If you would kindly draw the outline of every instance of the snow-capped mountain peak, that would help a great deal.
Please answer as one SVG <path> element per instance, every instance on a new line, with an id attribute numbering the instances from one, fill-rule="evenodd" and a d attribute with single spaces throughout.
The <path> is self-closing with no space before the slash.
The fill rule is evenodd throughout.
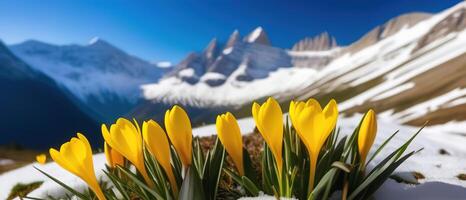
<path id="1" fill-rule="evenodd" d="M 267 35 L 263 28 L 260 26 L 255 29 L 248 35 L 243 39 L 245 42 L 252 43 L 256 43 L 266 45 L 271 45 L 271 44 Z"/>
<path id="2" fill-rule="evenodd" d="M 240 41 L 240 35 L 238 30 L 236 28 L 230 36 L 224 48 L 225 49 L 232 47 L 236 43 L 239 41 Z"/>
<path id="3" fill-rule="evenodd" d="M 98 42 L 100 38 L 96 36 L 92 38 L 91 38 L 88 43 L 88 45 L 92 45 L 97 42 Z"/>

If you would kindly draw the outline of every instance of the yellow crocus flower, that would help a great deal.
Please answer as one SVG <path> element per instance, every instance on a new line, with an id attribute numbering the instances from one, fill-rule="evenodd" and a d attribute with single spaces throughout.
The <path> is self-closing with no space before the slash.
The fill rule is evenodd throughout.
<path id="1" fill-rule="evenodd" d="M 92 157 L 92 150 L 90 145 L 86 137 L 78 132 L 77 137 L 73 137 L 69 142 L 64 143 L 58 152 L 56 149 L 51 148 L 49 151 L 52 159 L 59 165 L 63 168 L 70 172 L 79 177 L 86 182 L 91 189 L 95 193 L 99 200 L 104 200 L 106 199 L 100 187 L 95 174 L 93 162 Z"/>
<path id="2" fill-rule="evenodd" d="M 142 128 L 143 136 L 146 146 L 149 151 L 156 159 L 165 171 L 169 179 L 172 188 L 174 193 L 177 194 L 178 190 L 177 183 L 170 162 L 170 148 L 168 140 L 165 131 L 161 128 L 159 124 L 152 120 L 144 122 Z"/>
<path id="3" fill-rule="evenodd" d="M 124 158 L 120 153 L 113 149 L 105 142 L 104 143 L 104 151 L 107 162 L 107 163 L 111 168 L 115 168 L 117 165 L 122 166 L 124 166 Z M 106 127 L 105 126 L 101 127 L 106 129 Z M 106 130 L 107 132 L 109 131 L 107 130 Z"/>
<path id="4" fill-rule="evenodd" d="M 110 125 L 110 132 L 103 123 L 102 128 L 102 134 L 106 143 L 114 150 L 115 150 L 122 155 L 133 164 L 143 177 L 149 186 L 154 186 L 154 184 L 149 177 L 145 167 L 144 160 L 143 143 L 142 134 L 138 130 L 133 123 L 128 120 L 123 118 L 119 118 L 116 122 L 117 123 Z"/>
<path id="5" fill-rule="evenodd" d="M 36 156 L 36 160 L 39 164 L 43 164 L 42 165 L 46 163 L 46 160 L 47 158 L 45 154 L 40 154 Z"/>
<path id="6" fill-rule="evenodd" d="M 191 123 L 189 118 L 186 112 L 179 106 L 175 105 L 172 109 L 166 111 L 165 116 L 165 127 L 168 135 L 171 141 L 183 164 L 186 168 L 191 165 L 192 159 L 192 132 Z"/>
<path id="7" fill-rule="evenodd" d="M 323 110 L 318 102 L 313 99 L 309 99 L 306 103 L 302 102 L 292 102 L 290 105 L 290 109 L 289 114 L 294 127 L 307 149 L 310 157 L 310 176 L 309 185 L 312 191 L 314 184 L 318 156 L 323 145 L 334 128 L 336 124 L 338 113 L 337 105 L 336 101 L 332 99 Z"/>
<path id="8" fill-rule="evenodd" d="M 235 117 L 229 112 L 228 113 L 217 116 L 216 121 L 216 128 L 218 136 L 221 142 L 232 159 L 239 172 L 240 176 L 244 176 L 243 153 L 243 149 L 242 138 L 239 126 Z"/>
<path id="9" fill-rule="evenodd" d="M 371 108 L 366 114 L 360 126 L 358 136 L 358 146 L 359 154 L 361 159 L 361 163 L 362 169 L 364 169 L 367 156 L 371 147 L 373 144 L 376 136 L 377 128 L 376 114 L 375 113 Z"/>
<path id="10" fill-rule="evenodd" d="M 255 122 L 258 129 L 271 151 L 275 158 L 277 165 L 279 174 L 281 174 L 283 160 L 282 162 L 283 128 L 283 114 L 279 104 L 275 99 L 269 97 L 266 102 L 260 105 L 255 102 L 252 107 L 252 114 Z"/>

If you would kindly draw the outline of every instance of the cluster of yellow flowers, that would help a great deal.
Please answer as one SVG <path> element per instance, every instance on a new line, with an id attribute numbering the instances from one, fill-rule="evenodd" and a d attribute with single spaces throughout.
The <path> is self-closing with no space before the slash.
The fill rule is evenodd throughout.
<path id="1" fill-rule="evenodd" d="M 102 125 L 102 134 L 105 141 L 104 148 L 108 166 L 114 169 L 117 165 L 124 166 L 125 160 L 131 162 L 142 176 L 147 184 L 152 187 L 155 183 L 149 177 L 144 161 L 144 148 L 148 151 L 157 161 L 166 173 L 173 191 L 177 194 L 178 188 L 175 176 L 171 165 L 170 144 L 175 148 L 185 170 L 192 164 L 192 129 L 190 120 L 186 112 L 178 105 L 165 112 L 165 130 L 156 122 L 152 120 L 144 121 L 141 129 L 138 124 L 123 118 L 119 119 L 109 127 Z M 317 161 L 320 150 L 335 127 L 338 115 L 337 103 L 333 99 L 322 109 L 319 103 L 313 99 L 306 101 L 292 101 L 289 110 L 289 114 L 292 124 L 308 151 L 310 158 L 310 171 L 309 184 L 312 188 L 314 183 Z M 94 170 L 91 147 L 85 136 L 79 133 L 69 141 L 63 144 L 59 150 L 51 148 L 49 152 L 52 159 L 60 166 L 84 180 L 95 193 L 99 200 L 106 199 L 98 183 Z M 281 174 L 283 164 L 282 151 L 284 132 L 283 119 L 283 113 L 278 102 L 274 98 L 270 98 L 261 105 L 254 103 L 252 107 L 252 115 L 258 129 L 275 159 L 277 170 Z M 242 134 L 236 119 L 231 112 L 217 116 L 216 123 L 217 134 L 226 151 L 233 161 L 240 176 L 245 175 Z M 364 163 L 367 155 L 374 141 L 377 127 L 374 110 L 370 110 L 365 116 L 359 130 L 358 142 L 362 163 Z M 46 159 L 40 156 L 41 161 Z"/>
<path id="2" fill-rule="evenodd" d="M 176 192 L 178 190 L 175 178 L 170 163 L 170 148 L 167 134 L 180 157 L 185 167 L 191 165 L 192 137 L 191 123 L 185 111 L 180 106 L 174 106 L 172 109 L 167 111 L 165 117 L 165 125 L 168 135 L 158 123 L 152 120 L 143 122 L 142 131 L 137 124 L 123 118 L 118 119 L 108 130 L 106 124 L 102 125 L 102 134 L 105 141 L 104 146 L 104 150 L 108 165 L 113 168 L 118 165 L 123 166 L 126 158 L 139 171 L 148 185 L 153 186 L 153 182 L 149 177 L 144 161 L 144 146 L 155 157 L 167 174 L 172 188 Z M 106 199 L 96 179 L 92 158 L 92 151 L 89 143 L 84 135 L 78 133 L 77 138 L 73 138 L 68 142 L 62 145 L 59 151 L 52 148 L 50 150 L 50 155 L 55 162 L 65 169 L 79 177 L 86 182 L 100 200 Z"/>
<path id="3" fill-rule="evenodd" d="M 336 101 L 332 99 L 323 109 L 315 99 L 310 99 L 306 102 L 300 101 L 291 101 L 289 108 L 289 116 L 293 126 L 307 149 L 310 157 L 310 171 L 309 184 L 311 191 L 314 185 L 316 168 L 319 154 L 323 145 L 335 127 L 338 116 L 338 110 Z M 268 98 L 268 100 L 261 105 L 254 102 L 252 109 L 252 114 L 255 122 L 258 129 L 271 151 L 277 164 L 277 171 L 281 174 L 283 162 L 282 156 L 283 142 L 283 113 L 279 104 L 274 98 Z M 217 117 L 217 133 L 228 154 L 231 156 L 241 176 L 244 174 L 241 134 L 238 127 L 236 120 L 231 112 Z M 365 167 L 365 160 L 370 149 L 374 141 L 377 130 L 377 126 L 375 112 L 371 109 L 366 114 L 361 125 L 358 136 L 359 152 L 361 156 L 361 162 Z"/>

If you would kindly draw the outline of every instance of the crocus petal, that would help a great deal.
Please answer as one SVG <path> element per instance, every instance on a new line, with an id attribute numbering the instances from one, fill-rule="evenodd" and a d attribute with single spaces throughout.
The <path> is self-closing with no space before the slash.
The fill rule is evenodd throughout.
<path id="1" fill-rule="evenodd" d="M 60 147 L 60 152 L 52 148 L 49 151 L 52 159 L 59 165 L 70 172 L 79 177 L 88 184 L 89 188 L 95 193 L 99 200 L 104 200 L 106 199 L 100 187 L 95 174 L 93 162 L 92 157 L 92 150 L 90 145 L 87 139 L 84 135 L 78 133 L 77 138 L 73 137 L 70 141 L 65 143 Z"/>
<path id="2" fill-rule="evenodd" d="M 46 162 L 47 156 L 44 154 L 40 154 L 36 156 L 36 161 L 40 164 L 45 164 Z"/>
<path id="3" fill-rule="evenodd" d="M 143 123 L 142 130 L 144 140 L 147 148 L 151 154 L 155 157 L 158 162 L 162 167 L 166 173 L 169 179 L 171 186 L 175 193 L 177 193 L 178 189 L 177 183 L 170 163 L 170 148 L 168 140 L 165 131 L 161 128 L 159 124 L 152 120 Z"/>
<path id="4" fill-rule="evenodd" d="M 155 185 L 149 177 L 145 167 L 143 149 L 143 142 L 142 135 L 131 121 L 123 118 L 119 118 L 115 124 L 110 125 L 110 131 L 107 131 L 106 127 L 102 126 L 102 134 L 105 140 L 110 146 L 113 150 L 115 150 L 133 164 L 136 168 L 141 174 L 149 185 L 151 186 Z"/>
<path id="5" fill-rule="evenodd" d="M 235 117 L 229 112 L 228 113 L 217 116 L 216 125 L 218 136 L 223 145 L 235 164 L 238 170 L 240 175 L 242 176 L 244 175 L 243 156 L 242 138 L 239 126 Z"/>
<path id="6" fill-rule="evenodd" d="M 377 128 L 377 124 L 375 112 L 371 109 L 365 115 L 363 120 L 359 129 L 358 138 L 358 148 L 361 159 L 361 160 L 362 165 L 365 165 L 365 161 L 369 152 L 370 149 L 374 142 L 376 136 Z"/>
<path id="7" fill-rule="evenodd" d="M 338 111 L 336 101 L 332 99 L 323 110 L 318 102 L 314 99 L 309 99 L 306 103 L 302 102 L 296 102 L 294 106 L 293 117 L 292 122 L 299 136 L 305 145 L 309 153 L 310 159 L 310 184 L 313 189 L 316 168 L 318 156 L 322 147 L 334 128 L 335 127 L 338 115 Z"/>
<path id="8" fill-rule="evenodd" d="M 192 159 L 192 132 L 191 123 L 187 114 L 182 108 L 178 106 L 174 106 L 172 109 L 167 111 L 165 115 L 165 126 L 168 135 L 175 149 L 181 158 L 182 162 L 186 167 L 191 165 Z"/>
<path id="9" fill-rule="evenodd" d="M 272 98 L 268 98 L 266 102 L 260 106 L 256 103 L 254 103 L 252 109 L 252 113 L 258 129 L 261 134 L 274 155 L 278 167 L 279 173 L 281 173 L 282 165 L 282 155 L 283 133 L 283 114 L 279 104 L 276 100 Z"/>

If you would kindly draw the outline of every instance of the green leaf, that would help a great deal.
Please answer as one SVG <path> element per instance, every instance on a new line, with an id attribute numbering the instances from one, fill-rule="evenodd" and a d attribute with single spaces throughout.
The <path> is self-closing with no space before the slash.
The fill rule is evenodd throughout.
<path id="1" fill-rule="evenodd" d="M 220 179 L 223 166 L 225 159 L 226 154 L 223 146 L 217 137 L 213 149 L 208 154 L 206 161 L 204 171 L 204 177 L 202 177 L 204 186 L 204 191 L 207 196 L 212 200 L 216 199 L 217 190 Z"/>
<path id="2" fill-rule="evenodd" d="M 251 160 L 250 155 L 247 150 L 243 147 L 243 161 L 245 176 L 252 181 L 256 183 L 258 183 L 258 177 L 256 171 L 255 171 Z"/>
<path id="3" fill-rule="evenodd" d="M 350 173 L 353 167 L 351 165 L 344 163 L 340 161 L 337 161 L 333 162 L 331 166 L 339 169 L 347 173 Z"/>
<path id="4" fill-rule="evenodd" d="M 372 187 L 373 182 L 377 180 L 377 182 L 373 184 L 376 185 L 380 182 L 379 176 L 385 177 L 382 182 L 387 179 L 390 174 L 405 160 L 416 152 L 412 152 L 398 160 L 401 155 L 402 155 L 409 145 L 413 140 L 420 132 L 422 128 L 416 132 L 412 137 L 396 150 L 393 152 L 378 164 L 367 176 L 364 180 L 351 194 L 348 199 L 349 200 L 355 199 L 362 192 L 368 187 Z M 376 191 L 371 191 L 374 192 Z"/>
<path id="5" fill-rule="evenodd" d="M 194 164 L 199 173 L 202 178 L 203 175 L 203 171 L 205 162 L 204 161 L 204 156 L 203 152 L 201 148 L 200 142 L 198 137 L 196 137 L 193 143 L 193 156 Z"/>
<path id="6" fill-rule="evenodd" d="M 179 195 L 179 200 L 206 200 L 205 196 L 202 182 L 197 171 L 194 167 L 195 166 L 191 166 L 189 169 L 183 182 L 181 188 Z"/>
<path id="7" fill-rule="evenodd" d="M 242 178 L 234 172 L 231 170 L 227 168 L 223 168 L 223 171 L 235 181 L 236 183 L 241 185 L 242 183 Z"/>
<path id="8" fill-rule="evenodd" d="M 260 191 L 260 189 L 249 179 L 245 176 L 242 177 L 243 186 L 250 194 L 254 196 L 258 196 Z"/>
<path id="9" fill-rule="evenodd" d="M 130 200 L 130 196 L 127 191 L 123 188 L 122 184 L 125 184 L 123 180 L 117 176 L 113 174 L 110 172 L 103 170 L 103 171 L 107 176 L 119 193 L 122 195 L 125 200 Z"/>
<path id="10" fill-rule="evenodd" d="M 155 191 L 145 184 L 147 183 L 142 182 L 137 176 L 127 169 L 125 168 L 120 167 L 122 166 L 117 166 L 117 168 L 123 172 L 123 173 L 127 175 L 127 177 L 131 179 L 131 181 L 135 183 L 138 186 L 148 192 L 152 195 L 157 199 L 163 200 L 164 198 L 159 194 Z"/>
<path id="11" fill-rule="evenodd" d="M 376 173 L 373 174 L 364 181 L 348 198 L 348 200 L 352 200 L 356 198 L 363 190 L 364 192 L 360 199 L 365 199 L 373 194 L 389 177 L 398 166 L 401 165 L 404 161 L 417 152 L 418 151 L 413 151 L 404 156 L 395 162 L 391 164 L 386 168 L 384 170 L 380 170 Z"/>
<path id="12" fill-rule="evenodd" d="M 332 168 L 323 176 L 314 189 L 310 194 L 308 197 L 308 199 L 315 199 L 321 194 L 328 184 L 330 182 L 331 184 L 336 177 L 338 170 L 337 168 Z"/>
<path id="13" fill-rule="evenodd" d="M 64 183 L 55 178 L 47 173 L 34 166 L 34 168 L 52 180 L 63 187 L 64 188 L 73 194 L 82 199 L 90 199 L 90 198 L 79 192 L 70 187 Z"/>
<path id="14" fill-rule="evenodd" d="M 379 146 L 375 152 L 370 158 L 367 163 L 370 163 L 381 151 L 389 142 L 398 132 L 399 134 L 399 130 L 396 131 L 396 132 L 392 134 L 389 138 L 384 141 L 381 146 Z"/>
<path id="15" fill-rule="evenodd" d="M 181 184 L 183 180 L 182 176 L 183 170 L 182 164 L 181 160 L 176 152 L 176 151 L 172 145 L 170 148 L 172 164 L 173 168 L 173 170 L 177 183 L 178 186 L 181 185 Z"/>

